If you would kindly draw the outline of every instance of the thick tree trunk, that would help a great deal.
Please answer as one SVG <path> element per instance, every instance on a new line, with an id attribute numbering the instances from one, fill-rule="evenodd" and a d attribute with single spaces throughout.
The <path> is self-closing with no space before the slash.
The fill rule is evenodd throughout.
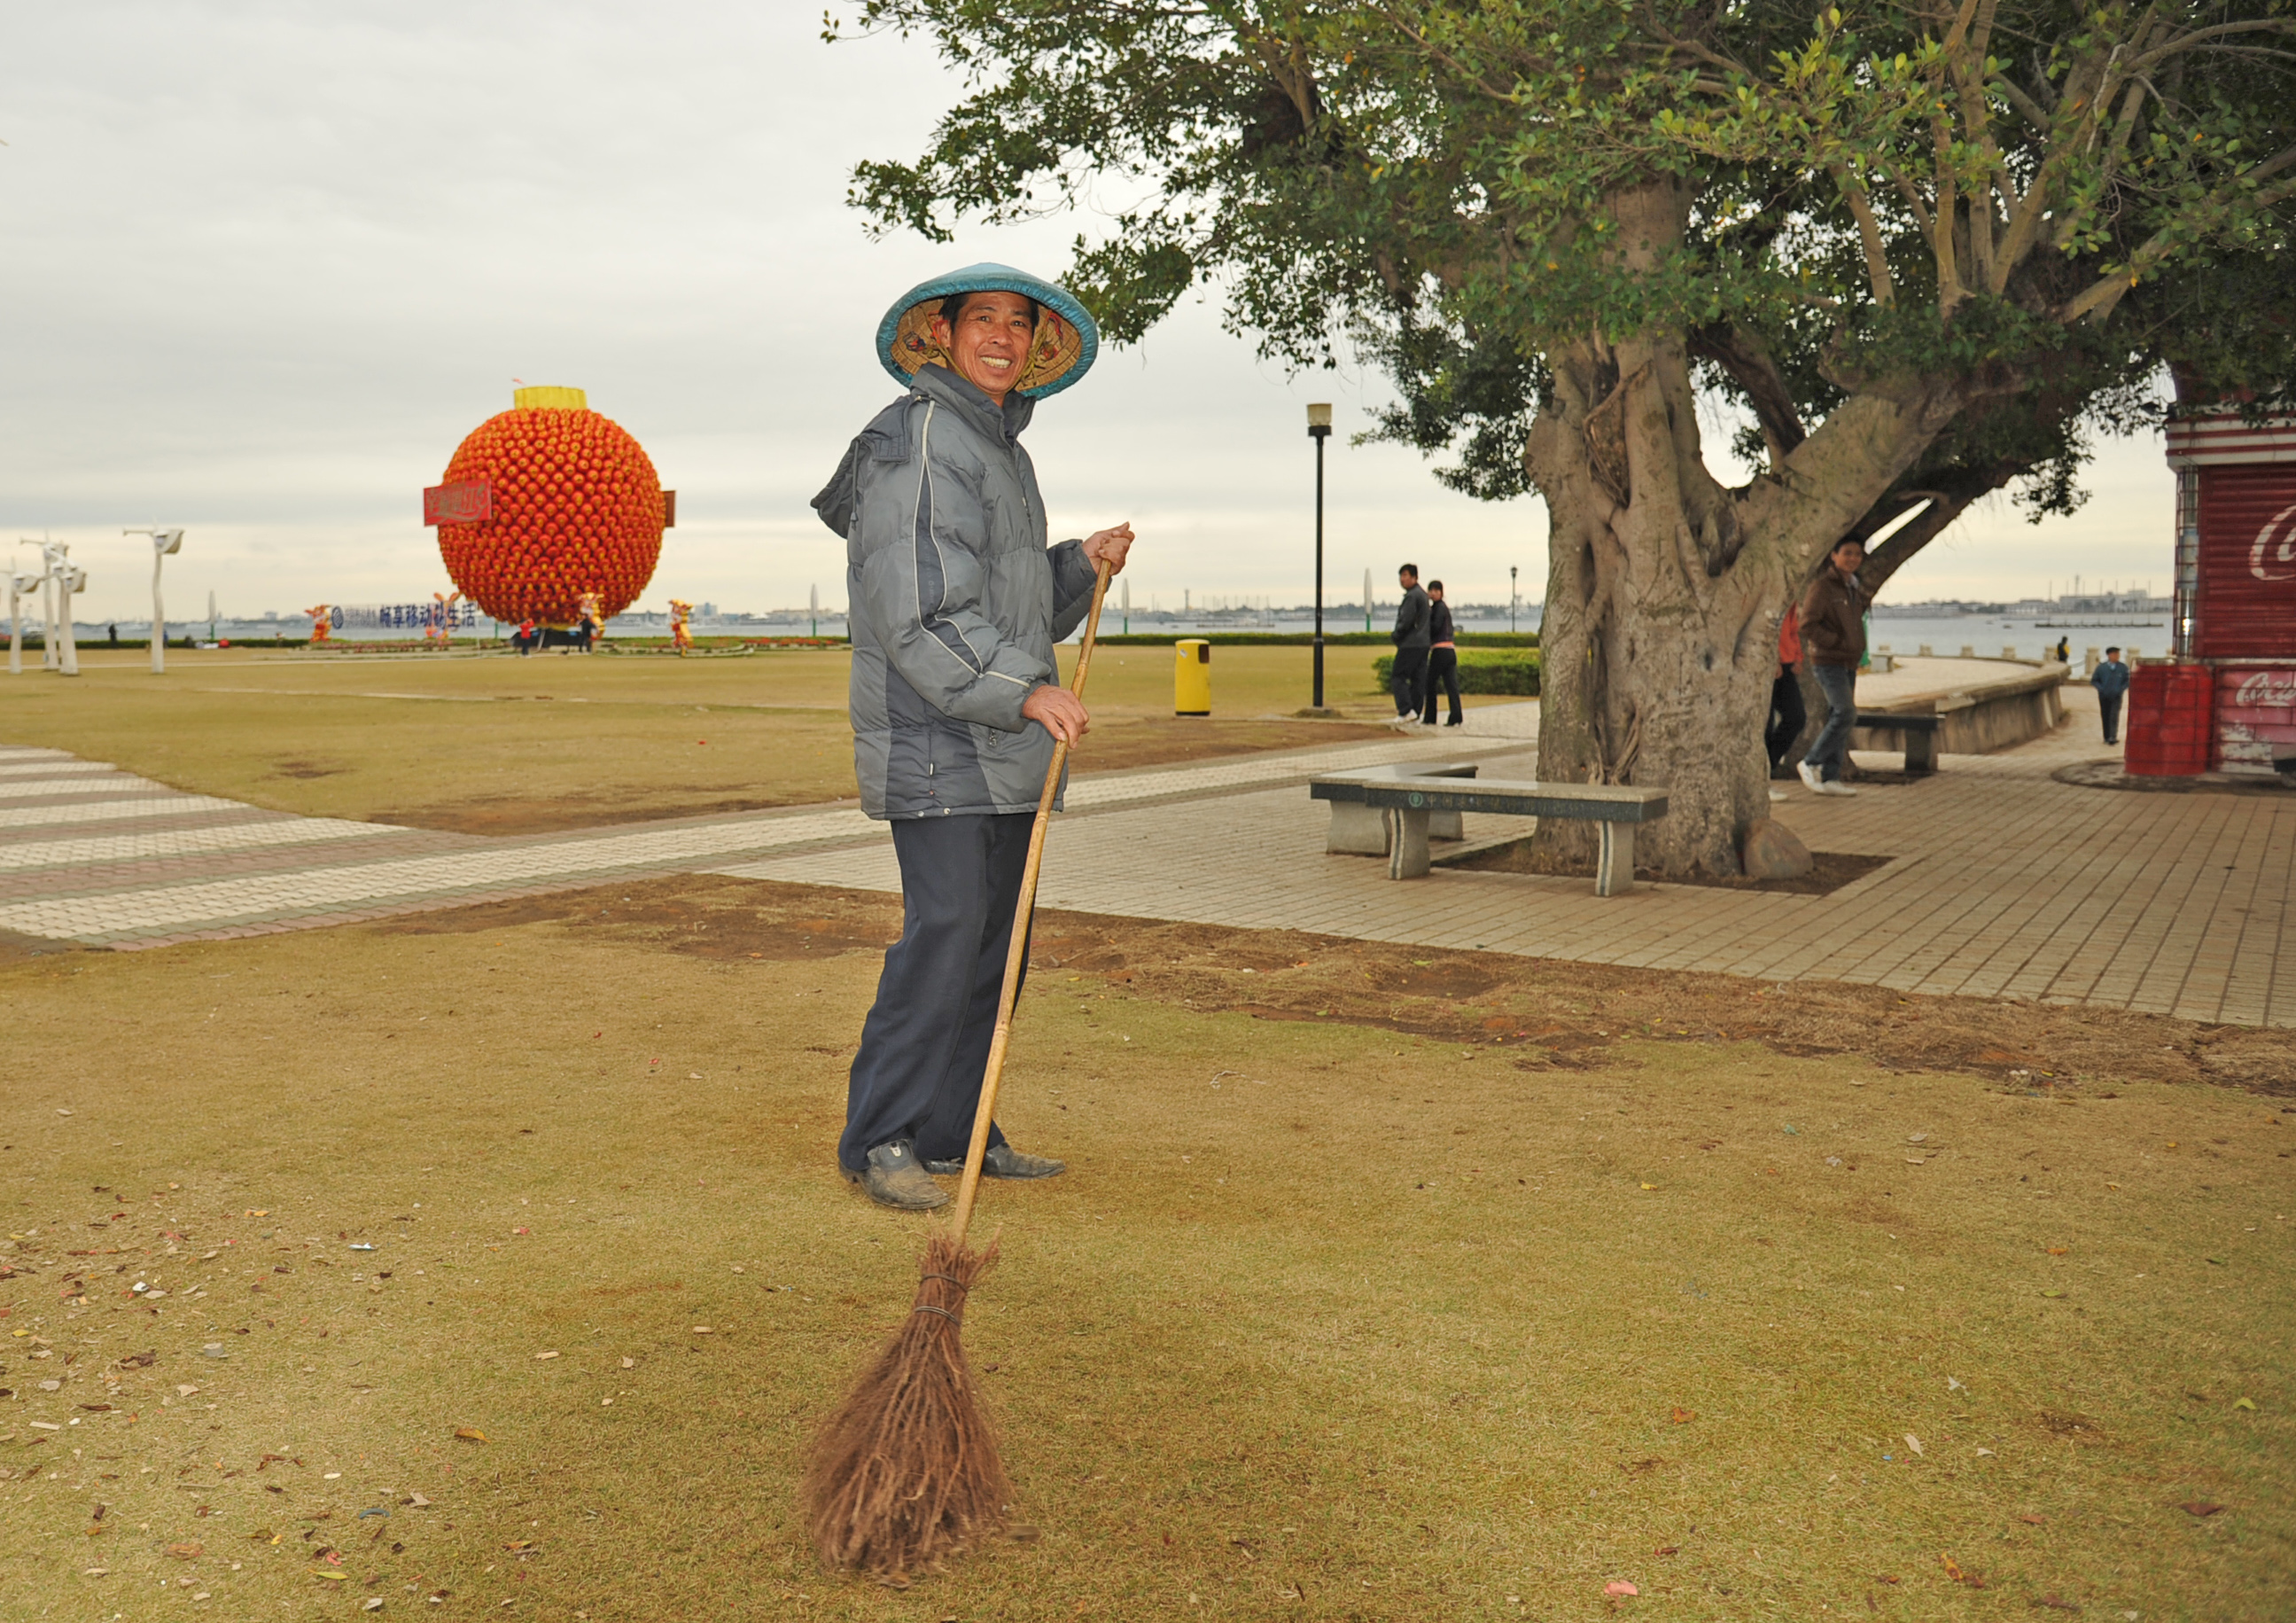
<path id="1" fill-rule="evenodd" d="M 1637 836 L 1638 861 L 1662 874 L 1737 874 L 1746 825 L 1769 814 L 1764 736 L 1780 619 L 1818 560 L 1927 446 L 1959 404 L 1933 385 L 1869 386 L 1854 395 L 1771 472 L 1741 490 L 1720 487 L 1704 465 L 1685 335 L 1659 330 L 1614 344 L 1595 335 L 1551 354 L 1556 383 L 1529 437 L 1525 466 L 1550 511 L 1550 576 L 1544 619 L 1540 778 L 1550 780 L 1632 784 L 1669 790 L 1669 815 Z M 1681 241 L 1686 203 L 1679 189 L 1664 181 L 1613 200 L 1628 267 L 1652 265 Z M 1595 844 L 1592 824 L 1543 822 L 1538 849 L 1556 861 L 1587 861 Z"/>

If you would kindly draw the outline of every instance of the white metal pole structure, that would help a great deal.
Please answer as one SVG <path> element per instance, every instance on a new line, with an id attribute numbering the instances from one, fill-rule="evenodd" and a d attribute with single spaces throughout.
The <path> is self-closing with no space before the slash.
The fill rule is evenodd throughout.
<path id="1" fill-rule="evenodd" d="M 56 670 L 61 668 L 61 654 L 58 638 L 57 596 L 62 572 L 67 565 L 69 546 L 45 540 L 40 543 L 43 568 L 42 579 L 43 606 L 43 669 Z M 68 600 L 64 611 L 69 612 Z"/>
<path id="2" fill-rule="evenodd" d="M 182 529 L 124 529 L 122 534 L 144 534 L 151 539 L 153 548 L 153 605 L 150 649 L 152 671 L 155 674 L 164 673 L 166 623 L 160 581 L 161 560 L 180 551 L 184 532 Z"/>
<path id="3" fill-rule="evenodd" d="M 59 671 L 62 675 L 76 678 L 79 673 L 72 600 L 75 595 L 83 590 L 87 580 L 86 572 L 79 566 L 65 563 L 59 567 L 58 581 L 62 643 L 59 651 Z"/>
<path id="4" fill-rule="evenodd" d="M 1122 627 L 1125 634 L 1129 635 L 1128 619 L 1131 606 L 1129 599 L 1129 581 L 1120 581 L 1121 592 L 1121 602 Z"/>
<path id="5" fill-rule="evenodd" d="M 818 614 L 819 610 L 817 584 L 809 588 L 810 637 L 818 638 Z"/>
<path id="6" fill-rule="evenodd" d="M 218 639 L 217 606 L 214 591 L 211 588 L 208 598 L 208 615 L 209 632 L 208 640 L 210 645 L 216 643 Z"/>
<path id="7" fill-rule="evenodd" d="M 10 622 L 9 671 L 11 675 L 21 673 L 22 598 L 32 591 L 38 582 L 38 576 L 11 570 L 8 579 Z"/>

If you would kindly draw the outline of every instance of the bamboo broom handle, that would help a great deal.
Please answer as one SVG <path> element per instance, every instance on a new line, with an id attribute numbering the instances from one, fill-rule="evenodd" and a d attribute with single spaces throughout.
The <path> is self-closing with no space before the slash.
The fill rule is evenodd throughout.
<path id="1" fill-rule="evenodd" d="M 1029 943 L 1029 931 L 1053 804 L 1071 746 L 1064 740 L 1056 744 L 1035 816 L 1012 933 L 996 1020 L 952 1221 L 954 1239 L 962 1241 L 969 1227 L 982 1170 Z M 1084 693 L 1096 640 L 1097 628 L 1112 570 L 1103 559 L 1097 566 L 1095 588 L 1070 690 L 1080 701 Z"/>

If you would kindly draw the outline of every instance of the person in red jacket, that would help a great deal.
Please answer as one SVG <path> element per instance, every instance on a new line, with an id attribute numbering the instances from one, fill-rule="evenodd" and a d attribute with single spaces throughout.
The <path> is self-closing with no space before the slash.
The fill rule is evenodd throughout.
<path id="1" fill-rule="evenodd" d="M 1776 778 L 1791 747 L 1807 722 L 1807 708 L 1800 688 L 1799 667 L 1802 660 L 1799 604 L 1788 606 L 1780 625 L 1778 647 L 1778 669 L 1775 676 L 1765 741 L 1773 779 Z M 1769 797 L 1775 802 L 1787 798 L 1784 791 L 1772 787 Z"/>

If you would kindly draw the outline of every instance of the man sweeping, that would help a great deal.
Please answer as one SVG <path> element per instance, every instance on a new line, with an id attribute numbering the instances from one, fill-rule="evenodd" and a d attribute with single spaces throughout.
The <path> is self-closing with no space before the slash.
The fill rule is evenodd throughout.
<path id="1" fill-rule="evenodd" d="M 1128 523 L 1048 548 L 1044 503 L 1021 435 L 1039 400 L 1078 382 L 1095 358 L 1098 334 L 1090 316 L 1064 288 L 1006 267 L 983 263 L 921 284 L 895 302 L 877 331 L 879 360 L 908 391 L 862 430 L 814 508 L 848 542 L 852 716 L 860 795 L 867 816 L 890 821 L 903 886 L 904 934 L 889 952 L 850 1074 L 847 1125 L 837 1151 L 841 1171 L 879 1203 L 907 1211 L 937 1208 L 949 1199 L 930 1174 L 960 1170 L 988 1059 L 1033 818 L 1056 742 L 1075 742 L 1090 722 L 1085 706 L 1060 683 L 1053 648 L 1084 620 L 1100 564 L 1120 572 L 1133 535 Z M 1063 1163 L 1017 1151 L 992 1127 L 984 1175 L 1041 1179 L 1064 1171 Z"/>

